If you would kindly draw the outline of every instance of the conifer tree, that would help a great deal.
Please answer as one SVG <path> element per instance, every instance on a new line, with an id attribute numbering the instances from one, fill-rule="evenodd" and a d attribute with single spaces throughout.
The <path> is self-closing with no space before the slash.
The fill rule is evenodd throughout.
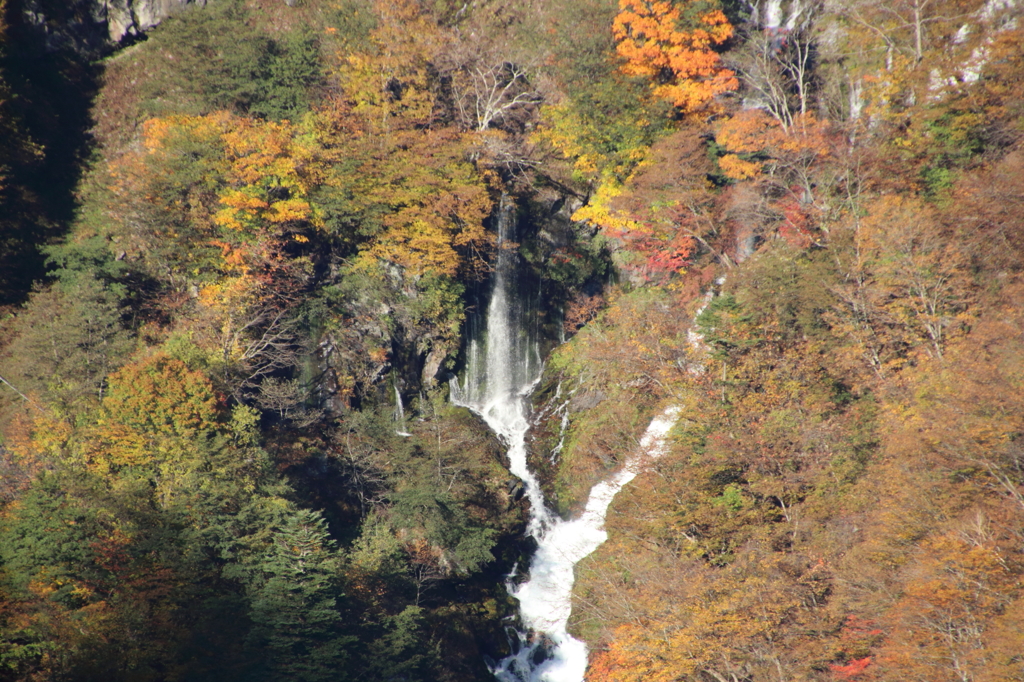
<path id="1" fill-rule="evenodd" d="M 341 617 L 338 610 L 340 558 L 321 515 L 316 511 L 300 510 L 288 517 L 278 531 L 260 566 L 251 589 L 250 617 L 254 623 L 249 646 L 263 655 L 262 679 L 295 682 L 315 682 L 342 679 L 343 665 L 348 656 L 346 649 L 351 639 L 340 634 Z"/>

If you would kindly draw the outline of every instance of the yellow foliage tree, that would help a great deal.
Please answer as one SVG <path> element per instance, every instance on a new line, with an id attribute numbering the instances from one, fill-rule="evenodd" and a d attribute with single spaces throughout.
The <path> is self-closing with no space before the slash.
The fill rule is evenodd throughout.
<path id="1" fill-rule="evenodd" d="M 362 166 L 358 200 L 370 206 L 386 206 L 389 210 L 381 219 L 382 229 L 375 239 L 367 244 L 360 257 L 360 264 L 365 267 L 383 260 L 398 265 L 414 276 L 429 274 L 452 276 L 482 271 L 494 245 L 494 236 L 484 228 L 484 220 L 492 213 L 493 203 L 485 177 L 467 158 L 466 139 L 455 130 L 405 131 L 395 136 L 397 145 L 385 154 L 375 155 Z"/>
<path id="2" fill-rule="evenodd" d="M 322 183 L 328 162 L 316 139 L 306 128 L 291 123 L 255 120 L 220 111 L 203 116 L 174 116 L 151 119 L 143 124 L 143 154 L 128 154 L 110 165 L 115 195 L 125 199 L 125 206 L 111 206 L 111 216 L 129 223 L 148 224 L 148 229 L 132 238 L 143 243 L 127 245 L 140 251 L 158 253 L 187 265 L 193 276 L 206 271 L 235 274 L 275 268 L 281 244 L 292 239 L 304 241 L 309 229 L 323 226 L 310 200 L 310 192 Z"/>
<path id="3" fill-rule="evenodd" d="M 126 366 L 109 377 L 109 392 L 104 399 L 102 416 L 83 442 L 82 448 L 86 464 L 95 471 L 109 475 L 121 471 L 145 472 L 155 480 L 161 502 L 167 504 L 182 485 L 196 481 L 197 472 L 207 465 L 212 443 L 224 430 L 221 417 L 222 404 L 209 379 L 201 372 L 189 369 L 183 362 L 163 355 L 157 355 Z"/>
<path id="4" fill-rule="evenodd" d="M 294 126 L 286 122 L 261 121 L 243 118 L 235 120 L 222 137 L 229 166 L 227 178 L 231 188 L 221 194 L 220 203 L 226 207 L 214 216 L 217 224 L 237 230 L 257 228 L 267 223 L 277 226 L 313 218 L 312 210 L 307 198 L 309 191 L 317 181 L 316 150 L 299 136 Z"/>
<path id="5" fill-rule="evenodd" d="M 179 116 L 148 120 L 143 127 L 143 145 L 151 156 L 168 156 L 178 153 L 178 144 L 189 139 L 214 144 L 222 150 L 223 156 L 216 169 L 222 186 L 218 192 L 219 202 L 224 208 L 215 214 L 214 221 L 217 225 L 241 232 L 253 232 L 267 227 L 311 219 L 312 211 L 306 197 L 315 181 L 316 152 L 289 122 L 260 121 L 236 116 L 226 112 L 217 112 L 206 116 L 192 117 Z"/>
<path id="6" fill-rule="evenodd" d="M 339 55 L 337 72 L 347 100 L 353 105 L 353 111 L 364 120 L 371 134 L 381 137 L 394 128 L 397 120 L 399 128 L 413 121 L 421 125 L 430 122 L 435 96 L 430 81 L 431 62 L 445 41 L 441 30 L 413 0 L 376 1 L 373 5 L 378 24 L 370 36 L 372 50 L 353 54 Z M 386 142 L 386 136 L 378 141 Z"/>

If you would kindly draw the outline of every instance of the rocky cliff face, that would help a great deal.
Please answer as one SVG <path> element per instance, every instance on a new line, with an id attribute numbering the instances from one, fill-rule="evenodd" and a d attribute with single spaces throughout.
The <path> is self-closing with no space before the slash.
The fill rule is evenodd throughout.
<path id="1" fill-rule="evenodd" d="M 96 56 L 150 29 L 172 13 L 189 4 L 205 5 L 208 0 L 81 0 L 63 3 L 59 0 L 23 0 L 22 9 L 25 21 L 44 32 L 47 50 L 70 49 L 89 56 Z"/>
<path id="2" fill-rule="evenodd" d="M 205 5 L 207 0 L 92 0 L 92 5 L 102 5 L 105 15 L 105 20 L 108 36 L 112 42 L 117 43 L 128 37 L 136 35 L 156 25 L 176 10 L 188 4 Z"/>

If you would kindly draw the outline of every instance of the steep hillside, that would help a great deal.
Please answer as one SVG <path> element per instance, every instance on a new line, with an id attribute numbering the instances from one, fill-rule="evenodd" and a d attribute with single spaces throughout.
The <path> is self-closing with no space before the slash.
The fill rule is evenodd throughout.
<path id="1" fill-rule="evenodd" d="M 623 466 L 653 416 L 674 405 L 680 415 L 665 448 L 613 501 L 604 546 L 577 566 L 571 629 L 590 646 L 589 681 L 1024 680 L 1024 307 L 1024 29 L 1015 2 L 971 0 L 821 3 L 613 0 L 528 1 L 210 0 L 205 3 L 110 3 L 105 11 L 8 0 L 0 86 L 2 241 L 0 375 L 0 680 L 477 680 L 513 648 L 505 634 L 516 613 L 503 576 L 528 564 L 534 541 L 523 536 L 529 507 L 495 437 L 471 411 L 451 405 L 448 380 L 466 372 L 468 340 L 483 340 L 492 273 L 502 255 L 517 254 L 529 325 L 548 361 L 534 396 L 529 462 L 562 515 L 578 514 L 592 486 Z M 100 30 L 96 45 L 135 40 L 94 63 L 73 38 Z M 515 238 L 497 242 L 499 220 L 513 223 Z"/>
<path id="2" fill-rule="evenodd" d="M 731 680 L 814 679 L 1015 680 L 1024 677 L 1021 634 L 1022 519 L 1020 431 L 1021 257 L 1020 36 L 1012 9 L 987 5 L 931 8 L 916 27 L 908 6 L 804 7 L 800 16 L 770 20 L 774 7 L 747 22 L 741 44 L 724 53 L 722 65 L 740 75 L 742 100 L 719 100 L 652 148 L 644 163 L 626 180 L 606 177 L 579 218 L 590 219 L 622 245 L 616 257 L 636 286 L 611 290 L 607 309 L 554 354 L 549 368 L 570 419 L 541 431 L 539 451 L 561 442 L 553 487 L 568 510 L 629 451 L 658 403 L 684 408 L 671 450 L 618 497 L 609 520 L 610 541 L 581 566 L 574 613 L 575 628 L 596 648 L 588 680 Z M 642 59 L 658 59 L 648 38 Z M 661 42 L 671 64 L 673 39 Z"/>

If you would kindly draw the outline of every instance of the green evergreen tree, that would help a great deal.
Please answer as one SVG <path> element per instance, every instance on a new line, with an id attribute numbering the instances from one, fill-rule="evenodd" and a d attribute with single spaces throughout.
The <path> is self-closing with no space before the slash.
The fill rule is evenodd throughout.
<path id="1" fill-rule="evenodd" d="M 473 573 L 494 559 L 491 549 L 495 543 L 495 531 L 476 522 L 450 493 L 436 490 L 420 481 L 421 485 L 414 485 L 395 492 L 392 511 L 396 522 L 400 527 L 422 530 L 427 541 L 447 551 L 458 572 L 465 574 Z"/>
<path id="2" fill-rule="evenodd" d="M 310 109 L 309 91 L 324 81 L 324 73 L 317 38 L 311 30 L 304 28 L 273 39 L 253 26 L 254 21 L 245 5 L 237 0 L 224 0 L 205 7 L 195 7 L 165 21 L 152 34 L 153 52 L 163 58 L 154 63 L 154 75 L 144 84 L 145 112 L 152 115 L 181 114 L 202 114 L 221 109 L 275 119 L 296 118 Z"/>
<path id="3" fill-rule="evenodd" d="M 426 635 L 424 619 L 425 610 L 419 606 L 408 605 L 397 615 L 384 617 L 381 622 L 384 631 L 367 646 L 367 656 L 362 672 L 367 680 L 415 682 L 424 679 L 424 670 L 430 662 L 430 654 L 436 653 L 431 646 Z"/>
<path id="4" fill-rule="evenodd" d="M 353 639 L 340 634 L 341 617 L 338 609 L 340 557 L 320 512 L 301 510 L 289 516 L 277 532 L 253 580 L 250 612 L 253 628 L 249 642 L 251 649 L 262 654 L 261 679 L 284 682 L 314 682 L 343 679 L 344 664 L 348 658 L 347 647 Z"/>
<path id="5" fill-rule="evenodd" d="M 73 280 L 33 294 L 26 310 L 12 322 L 10 332 L 16 337 L 8 347 L 5 362 L 5 376 L 24 392 L 39 395 L 56 407 L 66 410 L 85 398 L 98 398 L 105 376 L 117 367 L 131 348 L 131 339 L 121 322 L 120 300 L 115 290 L 91 275 L 83 274 Z"/>

